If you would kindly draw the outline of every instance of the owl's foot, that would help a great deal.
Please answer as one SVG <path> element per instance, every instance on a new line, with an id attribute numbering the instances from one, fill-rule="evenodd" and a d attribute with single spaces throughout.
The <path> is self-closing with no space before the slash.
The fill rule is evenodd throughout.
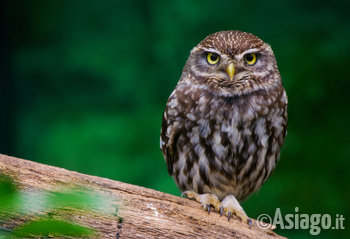
<path id="1" fill-rule="evenodd" d="M 193 199 L 200 203 L 204 210 L 209 212 L 208 213 L 209 215 L 210 211 L 210 207 L 213 206 L 215 209 L 215 211 L 220 211 L 220 208 L 222 208 L 222 206 L 217 196 L 213 194 L 209 193 L 201 194 L 197 194 L 196 192 L 192 191 L 184 191 L 181 196 L 181 197 L 185 196 L 189 199 Z"/>
<path id="2" fill-rule="evenodd" d="M 228 218 L 229 221 L 230 219 L 233 213 L 234 214 L 238 217 L 244 222 L 246 222 L 251 229 L 252 223 L 251 219 L 247 216 L 243 209 L 237 200 L 233 195 L 229 195 L 224 198 L 222 202 L 220 202 L 217 196 L 211 193 L 199 194 L 193 191 L 184 191 L 181 196 L 181 197 L 185 196 L 189 199 L 193 199 L 200 203 L 204 210 L 208 211 L 208 215 L 210 212 L 210 208 L 212 205 L 215 209 L 215 211 L 220 212 L 220 216 L 222 216 L 225 212 L 225 214 Z"/>
<path id="3" fill-rule="evenodd" d="M 248 217 L 243 209 L 237 200 L 234 196 L 235 195 L 227 195 L 223 200 L 221 203 L 222 203 L 223 211 L 228 217 L 228 221 L 230 219 L 232 214 L 234 214 L 244 222 L 246 222 L 248 225 L 250 229 L 252 225 L 252 222 L 250 218 L 248 218 Z"/>

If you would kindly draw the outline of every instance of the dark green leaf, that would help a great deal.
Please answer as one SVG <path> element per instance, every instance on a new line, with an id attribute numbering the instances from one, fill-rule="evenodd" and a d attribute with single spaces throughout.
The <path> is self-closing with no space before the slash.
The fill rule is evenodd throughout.
<path id="1" fill-rule="evenodd" d="M 94 232 L 91 229 L 75 224 L 70 223 L 65 221 L 50 219 L 41 219 L 34 221 L 30 222 L 16 229 L 14 234 L 18 237 L 41 236 L 62 236 L 81 237 L 85 237 L 90 235 Z"/>

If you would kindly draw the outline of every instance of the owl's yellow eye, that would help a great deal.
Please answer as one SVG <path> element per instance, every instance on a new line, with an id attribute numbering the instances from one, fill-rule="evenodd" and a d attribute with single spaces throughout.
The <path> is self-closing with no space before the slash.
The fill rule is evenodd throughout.
<path id="1" fill-rule="evenodd" d="M 212 65 L 218 63 L 220 59 L 219 55 L 218 55 L 214 53 L 208 53 L 207 56 L 207 62 Z"/>
<path id="2" fill-rule="evenodd" d="M 246 54 L 244 57 L 245 61 L 248 65 L 253 65 L 255 64 L 257 59 L 256 54 L 252 53 L 248 53 L 250 54 Z"/>

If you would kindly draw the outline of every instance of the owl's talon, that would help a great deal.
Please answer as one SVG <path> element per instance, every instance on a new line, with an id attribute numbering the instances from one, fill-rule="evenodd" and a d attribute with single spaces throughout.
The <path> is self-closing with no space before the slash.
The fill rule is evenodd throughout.
<path id="1" fill-rule="evenodd" d="M 181 196 L 185 196 L 189 199 L 193 199 L 201 204 L 202 208 L 210 214 L 211 205 L 212 206 L 213 206 L 215 210 L 215 211 L 219 211 L 219 209 L 221 206 L 221 204 L 217 196 L 211 193 L 199 194 L 193 191 L 184 191 L 181 195 Z"/>
<path id="2" fill-rule="evenodd" d="M 250 229 L 252 225 L 252 223 L 251 219 L 249 219 L 241 206 L 237 200 L 234 195 L 227 195 L 221 203 L 222 203 L 223 210 L 224 212 L 227 216 L 229 221 L 233 214 L 234 214 L 243 222 L 247 223 Z"/>
<path id="3" fill-rule="evenodd" d="M 181 195 L 180 197 L 185 197 L 186 196 L 187 198 L 187 193 L 190 191 L 184 191 Z"/>
<path id="4" fill-rule="evenodd" d="M 247 219 L 247 220 L 249 227 L 250 230 L 252 226 L 252 222 L 250 218 Z"/>
<path id="5" fill-rule="evenodd" d="M 217 196 L 211 193 L 199 194 L 193 191 L 184 191 L 181 195 L 181 197 L 185 196 L 189 199 L 192 199 L 200 203 L 203 210 L 207 211 L 209 216 L 211 208 L 211 206 L 213 206 L 215 210 L 215 211 L 220 213 L 220 217 L 224 214 L 228 216 L 228 220 L 229 222 L 233 214 L 234 214 L 243 222 L 247 223 L 250 229 L 252 226 L 252 221 L 247 216 L 237 200 L 233 195 L 227 195 L 222 202 L 220 202 Z"/>
<path id="6" fill-rule="evenodd" d="M 207 204 L 206 207 L 207 207 L 208 215 L 210 214 L 210 204 Z"/>

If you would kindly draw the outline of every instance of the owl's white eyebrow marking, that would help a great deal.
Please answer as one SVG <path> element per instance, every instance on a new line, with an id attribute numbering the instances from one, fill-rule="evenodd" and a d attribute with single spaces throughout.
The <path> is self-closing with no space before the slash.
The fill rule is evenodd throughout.
<path id="1" fill-rule="evenodd" d="M 240 54 L 235 56 L 236 59 L 238 60 L 242 58 L 245 54 L 254 53 L 259 52 L 257 51 L 261 51 L 261 49 L 255 48 L 251 48 L 253 49 L 249 49 Z"/>
<path id="2" fill-rule="evenodd" d="M 219 55 L 221 55 L 221 53 L 215 49 L 211 48 L 200 48 L 203 50 L 208 52 L 215 53 Z"/>

